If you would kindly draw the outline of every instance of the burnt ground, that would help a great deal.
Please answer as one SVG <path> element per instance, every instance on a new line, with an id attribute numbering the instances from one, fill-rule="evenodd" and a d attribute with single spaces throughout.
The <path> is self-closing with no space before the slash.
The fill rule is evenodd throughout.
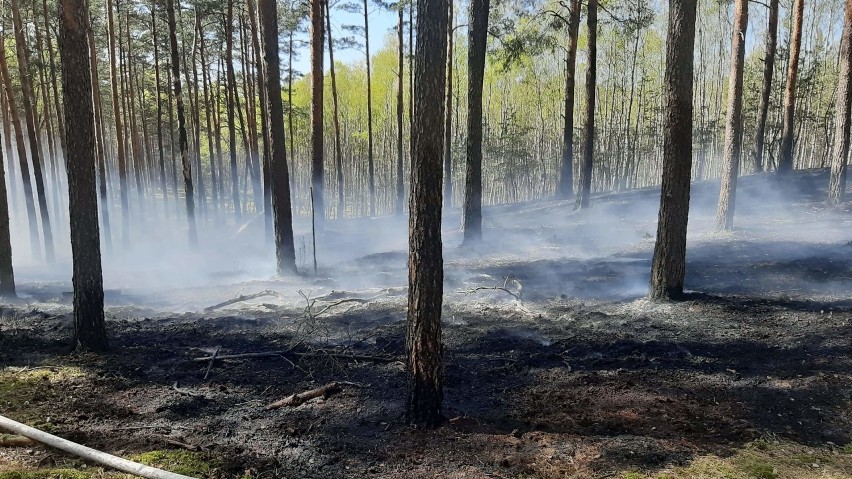
<path id="1" fill-rule="evenodd" d="M 0 310 L 0 413 L 96 448 L 129 457 L 148 451 L 193 448 L 211 465 L 198 474 L 213 477 L 519 477 L 688 477 L 852 477 L 852 253 L 849 208 L 830 209 L 820 202 L 824 171 L 800 173 L 795 188 L 781 191 L 770 178 L 750 177 L 742 180 L 735 233 L 720 235 L 710 232 L 717 182 L 696 185 L 691 216 L 686 301 L 657 304 L 644 300 L 655 226 L 656 191 L 644 190 L 597 197 L 590 212 L 568 213 L 569 203 L 543 202 L 486 208 L 487 243 L 477 250 L 459 250 L 453 215 L 445 228 L 446 270 L 444 320 L 446 425 L 434 431 L 415 430 L 404 424 L 405 252 L 396 247 L 343 259 L 315 277 L 230 282 L 217 276 L 215 285 L 150 293 L 125 289 L 107 297 L 112 352 L 102 356 L 70 353 L 72 322 L 64 283 L 25 282 L 20 288 L 25 298 Z M 0 470 L 83 466 L 55 450 L 0 448 Z M 764 449 L 766 444 L 795 449 L 802 464 L 790 466 L 778 454 L 738 469 L 689 469 L 706 458 L 735 458 Z M 266 410 L 272 401 L 334 381 L 350 381 L 362 385 L 294 408 Z M 192 361 L 220 349 L 219 355 L 284 350 L 276 357 L 217 360 L 206 381 L 207 361 Z M 203 307 L 265 289 L 279 293 L 208 312 Z M 371 241 L 362 224 L 353 220 L 346 241 Z M 331 245 L 335 226 L 330 225 L 324 240 Z M 367 301 L 338 303 L 351 297 Z M 478 287 L 504 286 L 508 291 Z"/>

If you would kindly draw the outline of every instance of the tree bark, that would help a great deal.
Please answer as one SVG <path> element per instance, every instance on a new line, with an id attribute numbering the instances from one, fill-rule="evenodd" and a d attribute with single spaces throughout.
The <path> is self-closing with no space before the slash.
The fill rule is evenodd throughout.
<path id="1" fill-rule="evenodd" d="M 488 26 L 489 0 L 471 0 L 469 34 L 468 67 L 469 72 L 468 95 L 468 136 L 466 144 L 466 174 L 463 219 L 463 244 L 477 243 L 482 237 L 482 96 Z M 433 108 L 434 104 L 427 107 Z"/>
<path id="2" fill-rule="evenodd" d="M 16 49 L 20 78 L 22 103 L 27 125 L 29 144 L 40 214 L 46 258 L 48 262 L 54 262 L 55 254 L 42 168 L 42 161 L 43 155 L 38 137 L 39 131 L 34 110 L 34 100 L 28 55 L 20 11 L 18 5 L 18 0 L 11 0 L 11 5 L 16 44 Z"/>
<path id="3" fill-rule="evenodd" d="M 804 3 L 804 0 L 794 0 L 793 11 L 794 15 L 786 85 L 784 95 L 784 105 L 783 128 L 781 143 L 781 150 L 778 168 L 778 173 L 782 175 L 790 173 L 793 168 L 795 125 L 794 126 L 795 115 L 796 85 L 801 44 Z"/>
<path id="4" fill-rule="evenodd" d="M 447 51 L 447 82 L 445 102 L 445 126 L 444 149 L 444 184 L 443 203 L 445 208 L 452 208 L 453 204 L 453 155 L 452 148 L 453 144 L 452 129 L 453 118 L 452 113 L 453 91 L 454 41 L 454 1 L 448 1 L 448 28 Z M 400 45 L 400 56 L 402 56 L 402 45 Z M 402 82 L 402 72 L 400 72 L 400 82 Z M 403 37 L 400 33 L 400 42 Z M 402 12 L 399 17 L 402 18 Z"/>
<path id="5" fill-rule="evenodd" d="M 587 22 L 588 30 L 588 54 L 586 80 L 586 108 L 584 122 L 584 133 L 583 162 L 581 174 L 580 192 L 577 197 L 575 209 L 584 209 L 589 207 L 592 180 L 594 153 L 595 131 L 596 73 L 597 53 L 597 12 L 598 4 L 597 0 L 589 0 Z"/>
<path id="6" fill-rule="evenodd" d="M 763 78 L 754 143 L 753 162 L 754 169 L 758 174 L 764 170 L 763 157 L 765 141 L 765 132 L 769 106 L 775 62 L 777 37 L 778 20 L 779 0 L 769 0 L 769 14 L 768 25 L 765 44 L 765 53 Z"/>
<path id="7" fill-rule="evenodd" d="M 68 150 L 67 164 L 73 269 L 75 331 L 78 349 L 104 352 L 108 347 L 104 316 L 104 301 L 96 191 L 94 118 L 92 98 L 92 85 L 88 52 L 87 35 L 89 16 L 87 0 L 59 0 L 59 44 L 62 74 L 65 123 L 68 128 L 67 146 Z"/>
<path id="8" fill-rule="evenodd" d="M 184 106 L 181 88 L 179 53 L 176 35 L 176 28 L 174 0 L 166 0 L 166 6 L 168 18 L 170 48 L 171 52 L 173 91 L 176 100 L 178 123 L 179 144 L 185 191 L 185 203 L 187 215 L 189 238 L 189 242 L 192 247 L 197 247 L 198 241 L 194 209 L 193 186 L 189 156 Z"/>
<path id="9" fill-rule="evenodd" d="M 293 234 L 289 179 L 287 164 L 287 145 L 282 106 L 278 38 L 278 20 L 275 0 L 258 0 L 262 36 L 266 94 L 270 119 L 269 130 L 271 161 L 270 169 L 271 177 L 271 198 L 274 221 L 277 268 L 279 274 L 297 274 Z"/>
<path id="10" fill-rule="evenodd" d="M 847 1 L 845 6 L 844 25 L 841 41 L 840 70 L 838 78 L 837 97 L 835 113 L 835 132 L 832 153 L 831 174 L 828 195 L 829 203 L 837 204 L 843 201 L 845 195 L 847 171 L 847 160 L 850 147 L 850 110 L 852 110 L 852 1 Z"/>
<path id="11" fill-rule="evenodd" d="M 672 0 L 669 5 L 669 27 L 665 74 L 665 93 L 666 104 L 664 114 L 663 136 L 664 162 L 657 238 L 653 257 L 649 298 L 654 299 L 677 299 L 683 296 L 686 255 L 686 244 L 692 159 L 693 52 L 697 0 Z"/>
<path id="12" fill-rule="evenodd" d="M 89 27 L 87 31 L 90 65 L 90 76 L 92 83 L 93 108 L 94 114 L 96 147 L 98 175 L 100 219 L 103 226 L 103 237 L 108 255 L 112 250 L 112 237 L 107 187 L 108 177 L 106 166 L 106 150 L 103 131 L 103 119 L 101 105 L 101 98 L 98 71 L 98 63 L 97 54 L 90 16 Z"/>
<path id="13" fill-rule="evenodd" d="M 409 230 L 409 283 L 407 333 L 407 367 L 409 388 L 406 411 L 407 422 L 421 426 L 436 427 L 442 420 L 442 362 L 441 315 L 443 284 L 443 266 L 441 233 L 442 197 L 442 162 L 444 127 L 444 97 L 445 93 L 448 17 L 447 0 L 418 0 L 418 31 L 414 67 L 417 86 L 414 92 L 417 113 L 412 130 L 412 152 Z M 487 1 L 484 15 L 487 19 Z"/>
<path id="14" fill-rule="evenodd" d="M 742 124 L 743 78 L 745 46 L 748 21 L 748 0 L 735 0 L 731 61 L 728 90 L 728 98 L 722 180 L 716 220 L 716 231 L 730 231 L 733 227 L 733 223 L 736 198 L 736 190 L 740 161 L 742 142 Z"/>
<path id="15" fill-rule="evenodd" d="M 566 70 L 564 115 L 563 148 L 562 161 L 560 167 L 560 177 L 557 192 L 557 198 L 567 199 L 573 196 L 573 145 L 575 85 L 576 59 L 580 17 L 581 0 L 572 0 L 570 16 L 568 26 L 568 39 L 566 59 Z"/>
<path id="16" fill-rule="evenodd" d="M 6 185 L 6 174 L 2 156 L 0 156 L 0 298 L 12 298 L 16 297 L 16 291 L 12 259 L 12 251 L 10 227 L 9 206 Z"/>
<path id="17" fill-rule="evenodd" d="M 324 17 L 323 0 L 310 0 L 311 40 L 311 144 L 312 170 L 311 174 L 314 197 L 317 226 L 322 230 L 325 216 L 324 199 L 324 176 L 323 99 L 324 67 L 323 63 Z"/>

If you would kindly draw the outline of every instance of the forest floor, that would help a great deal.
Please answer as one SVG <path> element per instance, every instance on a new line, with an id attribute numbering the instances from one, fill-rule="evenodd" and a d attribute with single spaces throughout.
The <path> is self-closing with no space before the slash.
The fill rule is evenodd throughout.
<path id="1" fill-rule="evenodd" d="M 102 356 L 69 353 L 73 326 L 66 282 L 22 281 L 20 302 L 0 310 L 0 413 L 91 447 L 199 477 L 314 478 L 350 477 L 425 478 L 852 478 L 852 209 L 830 209 L 821 202 L 825 171 L 798 172 L 794 187 L 781 190 L 769 176 L 741 179 L 735 233 L 720 235 L 711 233 L 718 183 L 700 183 L 693 190 L 685 302 L 655 303 L 645 300 L 659 193 L 652 189 L 596 196 L 589 212 L 571 212 L 571 202 L 547 201 L 485 208 L 486 243 L 476 249 L 459 249 L 458 212 L 448 215 L 445 228 L 445 426 L 429 432 L 404 425 L 404 327 L 406 304 L 405 221 L 396 217 L 329 222 L 320 243 L 320 274 L 293 279 L 248 279 L 245 271 L 211 273 L 210 284 L 157 290 L 125 287 L 106 294 L 112 352 Z M 0 479 L 121 477 L 47 448 L 0 448 Z M 349 381 L 341 393 L 290 408 L 266 410 L 273 401 L 335 381 Z M 217 360 L 204 380 L 210 354 L 282 351 L 273 357 Z M 205 312 L 206 307 L 264 290 L 276 293 Z"/>

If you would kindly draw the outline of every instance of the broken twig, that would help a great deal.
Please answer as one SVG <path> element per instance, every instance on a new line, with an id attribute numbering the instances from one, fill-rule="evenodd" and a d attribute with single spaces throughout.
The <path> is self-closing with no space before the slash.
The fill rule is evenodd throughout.
<path id="1" fill-rule="evenodd" d="M 203 380 L 207 380 L 216 359 L 220 350 L 221 350 L 221 346 L 219 346 L 215 351 L 211 357 L 203 379 Z"/>

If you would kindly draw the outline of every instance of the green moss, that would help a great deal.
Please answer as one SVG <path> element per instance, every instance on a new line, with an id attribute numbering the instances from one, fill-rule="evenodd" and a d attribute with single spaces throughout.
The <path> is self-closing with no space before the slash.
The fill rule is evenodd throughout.
<path id="1" fill-rule="evenodd" d="M 761 458 L 744 458 L 740 464 L 741 469 L 750 477 L 756 479 L 775 479 L 778 474 L 773 466 Z"/>
<path id="2" fill-rule="evenodd" d="M 646 475 L 636 472 L 628 472 L 621 475 L 622 479 L 645 479 Z"/>
<path id="3" fill-rule="evenodd" d="M 845 445 L 842 450 L 846 454 L 852 454 L 852 443 Z"/>
<path id="4" fill-rule="evenodd" d="M 131 458 L 133 460 L 149 466 L 160 468 L 168 471 L 180 474 L 197 477 L 207 476 L 217 465 L 214 459 L 205 454 L 181 450 L 156 450 L 137 455 Z"/>
<path id="5" fill-rule="evenodd" d="M 14 368 L 11 367 L 0 369 L 0 408 L 6 413 L 10 413 L 12 417 L 35 427 L 49 431 L 51 426 L 39 421 L 43 421 L 43 416 L 39 410 L 39 405 L 53 401 L 63 390 L 63 386 L 84 376 L 83 372 L 79 368 L 61 367 L 42 369 Z"/>
<path id="6" fill-rule="evenodd" d="M 34 470 L 25 470 L 0 472 L 0 479 L 90 479 L 92 476 L 88 473 L 72 469 L 38 469 Z"/>

